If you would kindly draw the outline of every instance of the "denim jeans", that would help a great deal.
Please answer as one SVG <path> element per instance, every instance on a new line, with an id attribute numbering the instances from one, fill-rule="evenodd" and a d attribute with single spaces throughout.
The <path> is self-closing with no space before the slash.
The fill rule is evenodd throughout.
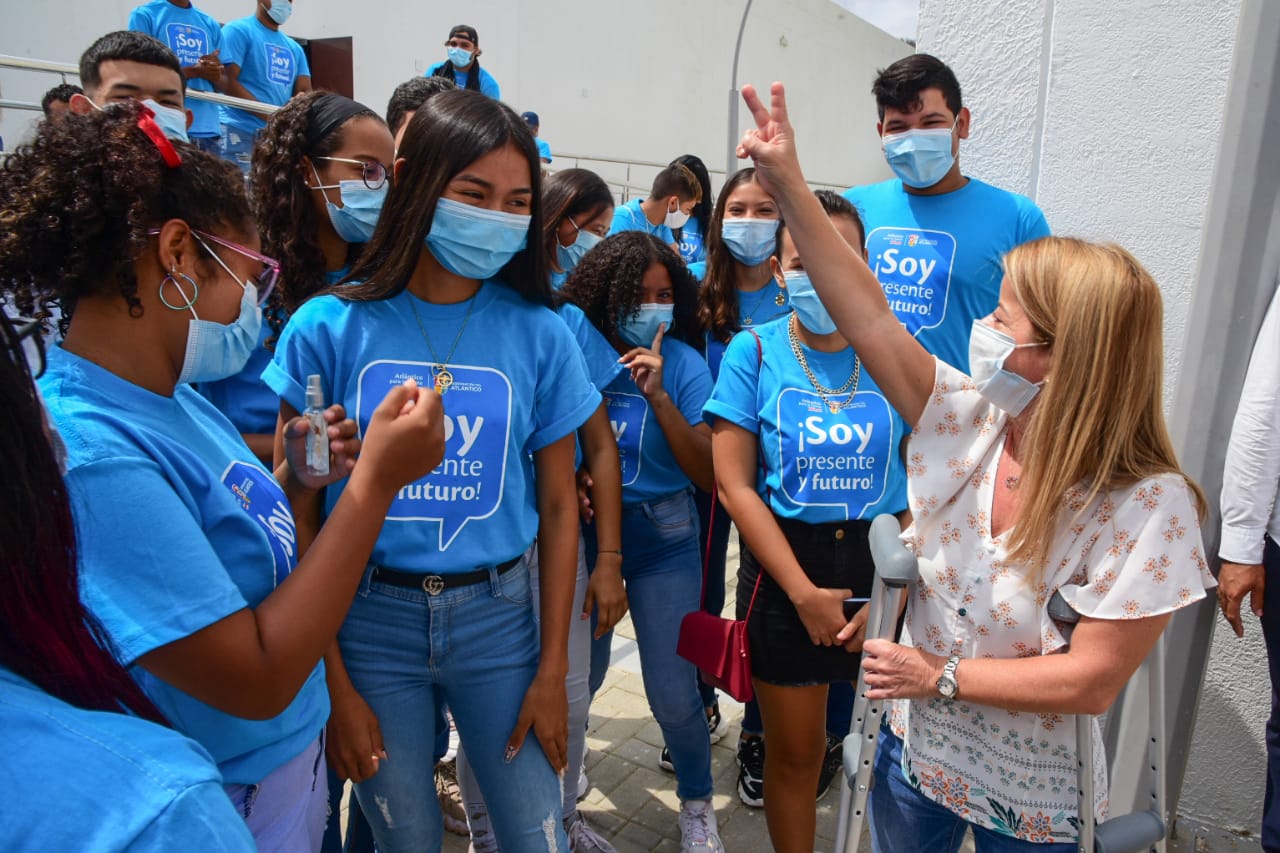
<path id="1" fill-rule="evenodd" d="M 222 149 L 221 140 L 221 136 L 203 136 L 199 137 L 191 136 L 189 142 L 199 150 L 217 157 L 221 156 Z"/>
<path id="2" fill-rule="evenodd" d="M 236 165 L 247 178 L 250 172 L 252 156 L 257 134 L 244 131 L 228 125 L 223 124 L 222 129 L 220 157 Z"/>
<path id="3" fill-rule="evenodd" d="M 902 770 L 902 741 L 886 729 L 882 727 L 875 760 L 875 777 L 868 810 L 873 853 L 896 853 L 900 851 L 930 851 L 934 853 L 957 853 L 969 828 L 973 831 L 976 853 L 1076 853 L 1075 843 L 1039 843 L 1022 840 L 972 824 L 913 788 L 905 779 Z"/>
<path id="4" fill-rule="evenodd" d="M 322 734 L 299 755 L 277 768 L 257 784 L 229 784 L 224 787 L 233 805 L 245 821 L 259 848 L 284 853 L 312 853 L 320 849 L 327 813 L 328 792 L 327 771 L 324 759 L 324 738 Z"/>
<path id="5" fill-rule="evenodd" d="M 379 853 L 404 853 L 441 849 L 443 827 L 433 783 L 437 724 L 436 701 L 439 696 L 448 704 L 485 800 L 501 847 L 508 850 L 568 849 L 560 818 L 561 786 L 532 731 L 509 764 L 504 759 L 505 747 L 537 668 L 539 646 L 527 566 L 523 563 L 501 575 L 491 568 L 489 580 L 431 595 L 422 590 L 374 582 L 367 571 L 338 639 L 352 683 L 377 715 L 388 757 L 374 777 L 356 785 L 356 794 L 373 830 Z"/>
<path id="6" fill-rule="evenodd" d="M 713 788 L 710 764 L 710 741 L 695 666 L 676 654 L 679 629 L 684 616 L 699 609 L 701 588 L 701 562 L 698 552 L 698 524 L 693 499 L 687 490 L 654 501 L 622 508 L 622 568 L 641 664 L 642 678 L 651 711 L 662 732 L 676 771 L 678 797 L 682 800 L 710 799 Z M 587 553 L 595 551 L 594 529 L 587 528 Z M 593 674 L 597 663 L 593 654 Z"/>
<path id="7" fill-rule="evenodd" d="M 567 767 L 564 777 L 562 800 L 562 817 L 566 822 L 577 813 L 577 782 L 586 746 L 586 727 L 591 696 L 588 690 L 588 674 L 590 662 L 591 621 L 580 618 L 588 581 L 584 542 L 579 538 L 578 563 L 570 626 L 568 654 L 568 670 L 565 683 L 568 706 Z M 468 811 L 473 853 L 491 853 L 498 849 L 487 814 L 488 810 L 477 785 L 464 748 L 459 748 L 457 758 L 457 773 L 463 801 Z M 536 543 L 527 555 L 534 601 L 538 600 L 540 581 Z M 535 618 L 539 615 L 535 607 Z"/>

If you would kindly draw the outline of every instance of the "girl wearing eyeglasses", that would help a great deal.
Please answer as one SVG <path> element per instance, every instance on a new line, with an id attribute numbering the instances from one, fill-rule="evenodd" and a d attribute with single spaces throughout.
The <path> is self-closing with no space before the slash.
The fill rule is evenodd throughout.
<path id="1" fill-rule="evenodd" d="M 446 453 L 441 465 L 397 492 L 335 651 L 325 659 L 335 716 L 371 709 L 375 722 L 360 734 L 357 795 L 383 853 L 440 849 L 442 818 L 431 789 L 436 701 L 442 697 L 450 708 L 502 850 L 569 849 L 560 815 L 560 772 L 566 765 L 568 636 L 578 549 L 577 498 L 574 480 L 574 433 L 595 411 L 601 400 L 571 333 L 552 311 L 542 231 L 541 168 L 536 146 L 526 124 L 506 106 L 471 90 L 435 94 L 408 123 L 383 215 L 347 283 L 307 302 L 289 320 L 263 378 L 279 393 L 285 423 L 303 407 L 307 377 L 318 373 L 327 399 L 344 404 L 365 430 L 374 400 L 409 376 L 439 389 L 446 399 Z M 540 623 L 535 623 L 526 552 L 537 537 Z M 350 487 L 339 483 L 325 493 L 329 511 Z"/>
<path id="2" fill-rule="evenodd" d="M 332 92 L 310 92 L 296 97 L 269 118 L 254 150 L 250 199 L 261 234 L 263 251 L 280 261 L 281 281 L 264 306 L 264 320 L 258 342 L 243 371 L 221 381 L 199 383 L 198 390 L 237 426 L 247 444 L 265 462 L 271 464 L 279 404 L 278 397 L 259 378 L 270 360 L 271 351 L 287 317 L 311 295 L 341 279 L 372 230 L 381 209 L 393 154 L 392 139 L 384 121 L 366 106 Z"/>
<path id="3" fill-rule="evenodd" d="M 253 456 L 232 424 L 189 385 L 239 372 L 255 343 L 273 262 L 260 255 L 241 177 L 232 165 L 163 136 L 145 106 L 129 104 L 46 128 L 33 143 L 12 154 L 0 174 L 0 213 L 8 225 L 0 247 L 0 279 L 14 304 L 39 310 L 57 299 L 71 319 L 64 341 L 49 352 L 41 389 L 67 451 L 66 478 L 79 540 L 80 595 L 121 662 L 167 721 L 202 745 L 216 760 L 228 794 L 262 849 L 316 850 L 327 810 L 321 731 L 330 712 L 320 658 L 338 631 L 389 504 L 404 481 L 438 464 L 444 443 L 438 397 L 407 382 L 387 392 L 360 441 L 341 406 L 327 409 L 332 475 L 321 478 L 305 473 L 302 421 L 287 424 L 286 460 L 271 472 Z M 348 490 L 315 538 L 316 547 L 300 560 L 292 507 L 333 480 L 348 476 Z"/>

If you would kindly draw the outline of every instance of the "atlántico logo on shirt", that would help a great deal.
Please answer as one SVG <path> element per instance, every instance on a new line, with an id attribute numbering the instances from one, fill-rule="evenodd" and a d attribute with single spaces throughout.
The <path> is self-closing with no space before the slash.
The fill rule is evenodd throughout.
<path id="1" fill-rule="evenodd" d="M 185 66 L 197 65 L 201 57 L 209 53 L 209 37 L 203 28 L 183 23 L 170 22 L 163 28 L 169 48 L 177 55 L 180 65 Z"/>
<path id="2" fill-rule="evenodd" d="M 295 78 L 293 53 L 286 47 L 271 43 L 265 43 L 268 80 L 272 83 L 289 86 L 293 84 Z"/>
<path id="3" fill-rule="evenodd" d="M 897 227 L 879 227 L 867 236 L 867 250 L 871 265 L 896 316 L 912 334 L 939 326 L 945 317 L 956 248 L 955 238 L 947 232 Z"/>
<path id="4" fill-rule="evenodd" d="M 263 530 L 271 547 L 274 567 L 274 585 L 278 585 L 296 566 L 296 526 L 285 495 L 272 475 L 259 466 L 235 460 L 223 473 L 222 482 L 237 499 L 241 507 Z"/>

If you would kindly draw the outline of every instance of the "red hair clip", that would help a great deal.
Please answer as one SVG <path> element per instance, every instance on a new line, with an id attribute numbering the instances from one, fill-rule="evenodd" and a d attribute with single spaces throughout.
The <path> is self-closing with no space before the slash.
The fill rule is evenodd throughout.
<path id="1" fill-rule="evenodd" d="M 177 168 L 182 162 L 181 158 L 171 141 L 164 133 L 154 119 L 154 111 L 143 104 L 137 125 L 148 137 L 160 152 L 166 165 L 170 168 Z"/>

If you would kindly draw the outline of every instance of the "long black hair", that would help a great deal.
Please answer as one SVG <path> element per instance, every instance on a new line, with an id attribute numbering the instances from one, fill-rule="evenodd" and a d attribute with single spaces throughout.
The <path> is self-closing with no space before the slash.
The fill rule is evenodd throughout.
<path id="1" fill-rule="evenodd" d="M 709 230 L 713 204 L 709 172 L 704 162 L 697 155 L 687 154 L 676 158 L 669 165 L 683 165 L 693 173 L 701 187 L 701 197 L 691 213 L 691 218 L 698 222 L 700 232 L 703 236 L 704 244 Z"/>
<path id="2" fill-rule="evenodd" d="M 567 217 L 594 219 L 603 209 L 615 207 L 615 199 L 606 182 L 595 173 L 587 169 L 574 168 L 557 172 L 547 180 L 544 190 L 544 218 L 543 239 L 549 262 L 553 261 L 559 225 Z"/>
<path id="3" fill-rule="evenodd" d="M 643 301 L 641 285 L 645 273 L 656 263 L 665 267 L 671 280 L 674 299 L 672 327 L 664 337 L 673 337 L 699 350 L 704 348 L 696 317 L 698 284 L 680 258 L 670 247 L 651 235 L 638 231 L 624 231 L 609 237 L 587 253 L 571 273 L 558 295 L 561 300 L 575 303 L 607 340 L 622 353 L 632 347 L 619 336 L 618 325 L 637 314 Z"/>
<path id="4" fill-rule="evenodd" d="M 445 91 L 431 98 L 409 121 L 398 154 L 405 161 L 389 190 L 375 232 L 346 280 L 356 282 L 330 291 L 350 301 L 374 301 L 392 298 L 404 290 L 416 268 L 432 223 L 437 202 L 452 179 L 479 158 L 508 144 L 515 146 L 529 163 L 532 197 L 530 203 L 531 218 L 526 246 L 496 276 L 528 300 L 549 306 L 551 293 L 542 231 L 541 164 L 534 138 L 524 121 L 506 105 L 470 90 Z"/>
<path id="5" fill-rule="evenodd" d="M 740 330 L 739 303 L 735 274 L 737 262 L 722 239 L 721 231 L 729 198 L 738 187 L 756 180 L 754 167 L 748 167 L 739 170 L 727 179 L 718 196 L 710 228 L 703 234 L 707 253 L 707 266 L 699 296 L 698 318 L 702 327 L 713 339 L 725 342 Z"/>

